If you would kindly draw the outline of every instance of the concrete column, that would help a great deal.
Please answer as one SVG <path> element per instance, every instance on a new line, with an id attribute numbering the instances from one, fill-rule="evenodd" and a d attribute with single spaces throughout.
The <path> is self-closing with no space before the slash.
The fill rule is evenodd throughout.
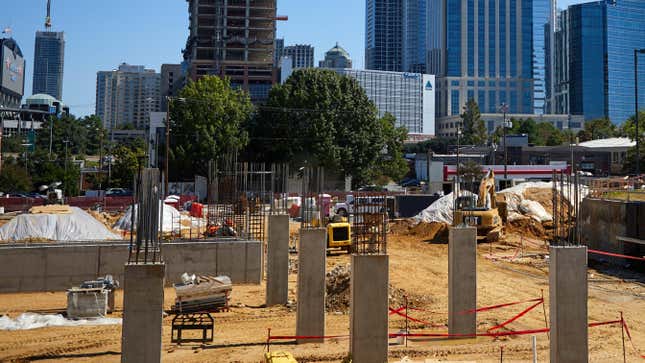
<path id="1" fill-rule="evenodd" d="M 477 230 L 473 227 L 451 227 L 449 230 L 449 288 L 448 309 L 449 317 L 448 322 L 450 334 L 476 334 L 476 313 L 468 314 L 462 313 L 467 310 L 476 309 L 477 305 L 476 261 L 477 235 Z"/>
<path id="2" fill-rule="evenodd" d="M 288 284 L 289 242 L 289 215 L 270 215 L 268 220 L 267 261 L 266 306 L 287 304 L 288 299 Z"/>
<path id="3" fill-rule="evenodd" d="M 350 307 L 350 352 L 355 363 L 384 363 L 388 361 L 388 312 L 389 294 L 388 290 L 389 280 L 389 259 L 387 255 L 352 255 L 351 260 L 351 284 Z"/>
<path id="4" fill-rule="evenodd" d="M 565 362 L 570 363 L 588 363 L 588 316 L 587 305 L 588 293 L 587 270 L 587 246 L 551 246 L 549 256 L 549 273 L 550 341 L 550 362 L 555 363 Z"/>
<path id="5" fill-rule="evenodd" d="M 155 264 L 126 264 L 124 276 L 124 290 L 122 340 L 122 349 L 121 362 L 156 362 L 161 362 L 162 324 L 162 318 L 164 298 L 164 283 L 165 263 Z"/>
<path id="6" fill-rule="evenodd" d="M 325 301 L 326 249 L 326 230 L 322 227 L 312 229 L 301 229 L 300 234 L 300 241 L 298 253 L 298 279 L 296 336 L 325 336 Z M 323 342 L 325 339 L 307 339 L 305 340 L 297 340 L 298 344 Z"/>

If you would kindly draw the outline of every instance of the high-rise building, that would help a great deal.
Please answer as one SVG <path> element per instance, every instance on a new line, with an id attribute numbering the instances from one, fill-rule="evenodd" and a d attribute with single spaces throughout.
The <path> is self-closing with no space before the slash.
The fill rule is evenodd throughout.
<path id="1" fill-rule="evenodd" d="M 232 86 L 241 88 L 249 93 L 252 101 L 259 102 L 266 100 L 269 91 L 276 79 L 274 68 L 274 53 L 276 29 L 276 0 L 233 1 L 217 0 L 187 0 L 189 7 L 190 32 L 183 58 L 187 61 L 189 75 L 193 80 L 205 75 L 214 75 L 230 78 Z"/>
<path id="2" fill-rule="evenodd" d="M 295 68 L 310 68 L 314 67 L 314 48 L 310 45 L 303 45 L 297 44 L 295 45 L 287 46 L 283 48 L 282 56 L 286 56 L 292 58 L 292 66 Z"/>
<path id="3" fill-rule="evenodd" d="M 365 60 L 365 68 L 374 70 L 397 71 L 402 71 L 403 35 L 403 11 L 402 0 L 366 0 Z"/>
<path id="4" fill-rule="evenodd" d="M 574 114 L 583 114 L 586 120 L 607 117 L 614 123 L 621 123 L 635 114 L 634 69 L 634 49 L 645 49 L 645 2 L 641 0 L 604 0 L 574 5 L 568 7 L 569 32 L 569 102 L 570 112 Z M 645 105 L 645 82 L 639 82 L 639 104 Z M 645 56 L 639 58 L 639 77 L 645 78 Z"/>
<path id="5" fill-rule="evenodd" d="M 97 72 L 96 107 L 96 113 L 102 120 L 105 128 L 109 130 L 119 128 L 125 125 L 131 125 L 141 130 L 148 124 L 151 112 L 158 112 L 160 108 L 160 74 L 150 69 L 146 69 L 142 66 L 122 63 L 117 70 Z"/>
<path id="6" fill-rule="evenodd" d="M 533 44 L 533 56 L 534 102 L 534 113 L 541 114 L 545 112 L 545 102 L 546 92 L 545 88 L 546 76 L 546 46 L 545 42 L 549 32 L 551 20 L 552 6 L 555 6 L 555 0 L 533 0 L 533 36 L 532 40 Z"/>
<path id="7" fill-rule="evenodd" d="M 160 83 L 161 111 L 167 111 L 167 103 L 168 105 L 167 97 L 174 97 L 178 96 L 179 92 L 185 85 L 185 78 L 182 64 L 162 64 L 161 68 Z"/>
<path id="8" fill-rule="evenodd" d="M 404 72 L 396 72 L 369 70 L 341 69 L 334 69 L 337 73 L 355 78 L 364 89 L 368 97 L 376 106 L 381 117 L 387 113 L 392 114 L 396 119 L 397 126 L 405 126 L 409 133 L 435 135 L 435 113 L 434 106 L 435 100 L 434 85 L 435 79 L 433 75 Z"/>
<path id="9" fill-rule="evenodd" d="M 341 47 L 337 42 L 336 45 L 327 52 L 326 52 L 324 60 L 319 62 L 319 67 L 324 68 L 352 68 L 352 62 L 349 55 L 346 50 Z"/>
<path id="10" fill-rule="evenodd" d="M 281 58 L 283 54 L 284 44 L 284 39 L 282 38 L 277 38 L 275 39 L 274 52 L 274 66 L 277 67 L 279 66 Z"/>
<path id="11" fill-rule="evenodd" d="M 20 107 L 24 89 L 25 61 L 21 49 L 13 38 L 0 38 L 0 103 L 0 107 L 12 108 L 16 108 Z"/>
<path id="12" fill-rule="evenodd" d="M 427 0 L 402 0 L 402 8 L 402 65 L 401 72 L 426 73 L 426 67 L 427 17 Z"/>
<path id="13" fill-rule="evenodd" d="M 437 72 L 437 113 L 440 117 L 460 114 L 468 99 L 474 99 L 479 105 L 481 112 L 492 113 L 498 112 L 500 104 L 507 103 L 509 113 L 520 114 L 532 114 L 534 110 L 533 61 L 533 0 L 498 0 L 494 1 L 476 0 L 430 0 L 429 6 L 434 15 L 430 17 L 429 27 L 432 31 L 429 53 L 429 72 Z"/>
<path id="14" fill-rule="evenodd" d="M 569 16 L 568 10 L 563 10 L 557 14 L 551 42 L 545 42 L 546 46 L 547 74 L 546 81 L 546 112 L 553 114 L 570 114 L 569 99 L 569 64 L 570 60 L 569 53 Z"/>
<path id="15" fill-rule="evenodd" d="M 63 32 L 41 31 L 37 31 L 35 41 L 34 66 L 32 92 L 34 94 L 47 94 L 59 100 L 62 100 L 63 86 L 64 56 L 65 41 Z"/>

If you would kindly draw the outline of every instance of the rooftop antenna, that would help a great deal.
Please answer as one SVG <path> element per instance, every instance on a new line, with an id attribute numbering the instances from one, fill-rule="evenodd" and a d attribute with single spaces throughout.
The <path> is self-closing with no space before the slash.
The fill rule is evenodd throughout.
<path id="1" fill-rule="evenodd" d="M 45 27 L 48 32 L 51 28 L 51 24 L 50 7 L 50 0 L 47 0 L 47 14 L 45 22 Z"/>

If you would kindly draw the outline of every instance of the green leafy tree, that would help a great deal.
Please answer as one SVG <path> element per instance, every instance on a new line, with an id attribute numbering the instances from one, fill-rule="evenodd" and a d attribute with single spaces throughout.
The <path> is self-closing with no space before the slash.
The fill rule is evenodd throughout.
<path id="1" fill-rule="evenodd" d="M 579 131 L 578 136 L 581 142 L 588 141 L 596 139 L 600 139 L 614 137 L 618 135 L 618 131 L 613 123 L 607 118 L 602 118 L 600 119 L 586 121 L 584 125 L 584 129 Z"/>
<path id="2" fill-rule="evenodd" d="M 536 130 L 535 143 L 538 145 L 555 146 L 560 145 L 567 141 L 562 131 L 558 129 L 552 124 L 548 122 L 541 122 L 536 125 Z"/>
<path id="3" fill-rule="evenodd" d="M 0 191 L 5 193 L 24 192 L 33 190 L 32 182 L 24 167 L 21 166 L 15 163 L 4 163 L 2 170 L 0 173 Z"/>
<path id="4" fill-rule="evenodd" d="M 435 153 L 442 154 L 448 153 L 448 145 L 454 145 L 457 141 L 453 138 L 441 137 L 437 137 L 430 140 L 424 141 L 418 143 L 410 144 L 404 144 L 403 149 L 405 153 L 426 153 L 430 150 Z"/>
<path id="5" fill-rule="evenodd" d="M 171 119 L 174 123 L 171 127 L 172 140 L 171 145 L 171 160 L 174 159 L 173 174 L 177 178 L 178 174 L 192 176 L 197 172 L 205 172 L 209 161 L 227 152 L 236 152 L 241 150 L 249 143 L 246 128 L 251 116 L 253 109 L 249 96 L 243 91 L 231 88 L 229 80 L 213 76 L 205 76 L 194 82 L 190 81 L 187 86 L 182 89 L 179 99 L 172 100 L 169 105 L 171 112 Z"/>
<path id="6" fill-rule="evenodd" d="M 640 159 L 641 173 L 645 172 L 645 111 L 639 111 L 639 129 L 640 137 L 639 141 L 640 151 Z M 635 118 L 633 114 L 627 121 L 625 121 L 618 132 L 620 136 L 627 137 L 632 140 L 636 140 L 636 135 Z M 623 171 L 627 173 L 636 173 L 636 147 L 632 147 L 628 152 L 623 166 Z"/>
<path id="7" fill-rule="evenodd" d="M 130 144 L 122 144 L 117 146 L 113 151 L 113 155 L 115 160 L 112 166 L 112 173 L 110 185 L 112 187 L 131 188 L 133 187 L 134 178 L 140 167 L 145 167 L 146 163 L 145 152 L 145 143 L 142 139 L 137 139 Z"/>
<path id="8" fill-rule="evenodd" d="M 401 179 L 408 173 L 409 169 L 408 163 L 403 156 L 403 144 L 407 137 L 407 129 L 404 127 L 396 127 L 396 118 L 387 112 L 380 120 L 381 126 L 385 140 L 385 148 L 379 157 L 378 165 L 375 169 L 374 179 L 384 176 L 397 181 Z"/>
<path id="9" fill-rule="evenodd" d="M 485 145 L 488 139 L 488 133 L 484 122 L 481 118 L 480 110 L 477 102 L 473 99 L 469 99 L 464 107 L 463 112 L 461 116 L 463 124 L 463 143 L 468 144 Z"/>
<path id="10" fill-rule="evenodd" d="M 354 78 L 338 75 L 335 71 L 319 69 L 299 69 L 294 72 L 284 85 L 275 86 L 270 92 L 266 106 L 261 108 L 250 129 L 253 142 L 250 152 L 258 158 L 265 160 L 289 162 L 299 166 L 305 161 L 321 165 L 341 175 L 351 175 L 355 185 L 366 183 L 376 174 L 375 169 L 380 167 L 382 151 L 391 143 L 397 144 L 386 137 L 400 137 L 400 131 L 387 134 L 385 123 L 379 119 L 376 107 L 368 98 L 364 90 Z M 401 154 L 389 155 L 398 159 Z M 395 152 L 388 147 L 388 152 Z"/>

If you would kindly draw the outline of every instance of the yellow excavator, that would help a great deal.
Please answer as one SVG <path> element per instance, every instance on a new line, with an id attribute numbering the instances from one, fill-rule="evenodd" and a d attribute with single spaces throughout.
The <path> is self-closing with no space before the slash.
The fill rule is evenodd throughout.
<path id="1" fill-rule="evenodd" d="M 498 209 L 498 202 L 495 195 L 495 176 L 493 170 L 489 170 L 480 183 L 478 196 L 472 195 L 458 197 L 455 202 L 454 221 L 455 226 L 463 224 L 477 228 L 478 239 L 484 239 L 488 242 L 498 241 L 501 237 L 503 233 L 503 222 Z"/>

